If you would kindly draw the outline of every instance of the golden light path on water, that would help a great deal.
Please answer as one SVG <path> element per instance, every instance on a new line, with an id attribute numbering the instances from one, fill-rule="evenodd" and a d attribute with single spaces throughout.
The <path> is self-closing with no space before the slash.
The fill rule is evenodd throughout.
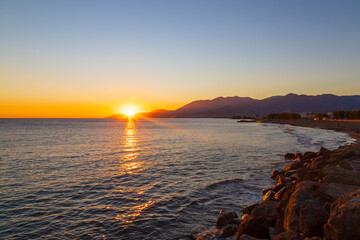
<path id="1" fill-rule="evenodd" d="M 142 171 L 145 167 L 143 162 L 138 159 L 139 154 L 138 139 L 136 133 L 136 129 L 135 124 L 133 118 L 129 117 L 127 120 L 124 131 L 124 136 L 122 140 L 124 148 L 125 153 L 122 157 L 122 160 L 120 166 L 120 170 L 121 174 L 134 174 L 136 170 L 136 172 Z M 139 215 L 140 217 L 141 212 L 150 207 L 156 201 L 150 200 L 146 202 L 139 205 L 136 205 L 126 209 L 118 209 L 122 212 L 123 210 L 125 213 L 116 215 L 116 220 L 121 221 L 125 228 L 135 220 Z M 146 189 L 141 189 L 137 193 L 138 195 L 142 195 Z M 128 189 L 132 192 L 134 190 Z"/>

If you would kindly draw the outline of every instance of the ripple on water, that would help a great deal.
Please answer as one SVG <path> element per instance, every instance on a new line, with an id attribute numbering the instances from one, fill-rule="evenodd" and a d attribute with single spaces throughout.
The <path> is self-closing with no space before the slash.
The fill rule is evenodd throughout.
<path id="1" fill-rule="evenodd" d="M 217 214 L 221 208 L 239 211 L 243 206 L 257 202 L 261 197 L 261 189 L 273 183 L 267 177 L 271 172 L 273 167 L 272 163 L 282 161 L 285 152 L 317 151 L 322 146 L 332 148 L 353 141 L 345 134 L 328 131 L 268 124 L 265 126 L 255 123 L 236 124 L 236 121 L 224 119 L 158 119 L 151 121 L 140 120 L 127 122 L 110 119 L 30 119 L 7 120 L 0 119 L 0 185 L 2 190 L 0 198 L 0 239 L 161 239 L 184 238 L 191 233 L 196 234 L 205 230 L 214 225 Z"/>

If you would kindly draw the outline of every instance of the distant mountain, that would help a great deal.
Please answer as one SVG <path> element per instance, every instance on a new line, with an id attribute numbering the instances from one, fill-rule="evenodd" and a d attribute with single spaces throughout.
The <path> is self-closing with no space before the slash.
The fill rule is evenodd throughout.
<path id="1" fill-rule="evenodd" d="M 220 97 L 210 100 L 197 100 L 183 106 L 176 110 L 171 111 L 165 110 L 157 110 L 150 112 L 136 114 L 141 117 L 154 118 L 160 118 L 201 117 L 221 117 L 244 116 L 265 116 L 272 113 L 303 113 L 307 112 L 322 113 L 331 112 L 341 110 L 347 111 L 350 110 L 360 110 L 360 95 L 346 96 L 338 96 L 330 94 L 326 94 L 313 96 L 309 95 L 299 95 L 291 93 L 284 96 L 274 96 L 260 100 L 254 99 L 247 97 Z M 111 118 L 117 118 L 117 115 L 112 115 Z"/>
<path id="2" fill-rule="evenodd" d="M 239 105 L 223 107 L 223 108 L 206 113 L 207 115 L 220 116 L 249 115 L 255 115 L 264 116 L 273 113 L 278 113 L 285 112 L 289 113 L 320 112 L 330 112 L 338 110 L 356 110 L 360 109 L 360 95 L 350 96 L 339 96 L 328 94 L 314 96 L 291 94 L 283 96 L 272 97 L 257 101 Z"/>
<path id="3" fill-rule="evenodd" d="M 194 101 L 172 112 L 172 114 L 183 115 L 188 115 L 190 116 L 195 114 L 195 115 L 203 113 L 209 111 L 218 110 L 225 107 L 230 107 L 235 106 L 246 103 L 257 101 L 259 101 L 248 97 L 239 97 L 235 96 L 233 97 L 220 97 L 210 100 L 200 100 Z"/>
<path id="4" fill-rule="evenodd" d="M 152 112 L 151 117 L 217 117 L 248 116 L 265 116 L 272 113 L 277 113 L 286 112 L 291 113 L 318 112 L 330 112 L 340 110 L 360 110 L 360 95 L 346 96 L 338 96 L 330 94 L 326 94 L 313 96 L 309 95 L 298 95 L 292 93 L 284 96 L 275 96 L 260 100 L 253 99 L 248 97 L 220 97 L 210 100 L 198 100 L 190 103 L 174 111 L 160 112 L 161 113 Z"/>

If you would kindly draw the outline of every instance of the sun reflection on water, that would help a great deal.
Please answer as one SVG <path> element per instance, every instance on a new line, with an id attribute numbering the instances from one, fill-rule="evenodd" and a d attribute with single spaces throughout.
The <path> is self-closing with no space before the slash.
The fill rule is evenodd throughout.
<path id="1" fill-rule="evenodd" d="M 122 214 L 124 215 L 118 214 L 116 217 L 116 219 L 120 221 L 124 224 L 128 224 L 132 223 L 135 219 L 136 217 L 140 216 L 141 212 L 145 210 L 155 203 L 156 202 L 151 200 L 147 202 L 136 206 L 130 207 L 130 212 L 126 213 L 128 214 Z"/>
<path id="2" fill-rule="evenodd" d="M 137 158 L 139 154 L 138 151 L 139 150 L 137 144 L 138 140 L 136 134 L 136 128 L 134 122 L 131 118 L 129 118 L 126 124 L 124 133 L 125 132 L 123 140 L 125 154 L 122 157 L 122 162 L 121 167 L 124 172 L 125 173 L 129 174 L 133 174 L 133 171 L 141 169 L 142 165 L 138 160 Z"/>

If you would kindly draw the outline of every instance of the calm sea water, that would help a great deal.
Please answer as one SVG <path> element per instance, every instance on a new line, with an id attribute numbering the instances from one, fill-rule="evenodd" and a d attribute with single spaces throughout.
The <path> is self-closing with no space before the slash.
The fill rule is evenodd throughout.
<path id="1" fill-rule="evenodd" d="M 283 155 L 288 152 L 316 151 L 322 146 L 332 149 L 354 141 L 347 134 L 330 131 L 280 125 L 253 123 L 238 123 L 234 120 L 224 119 L 161 119 L 129 121 L 122 121 L 110 119 L 0 119 L 0 239 L 187 239 L 188 234 L 197 234 L 212 227 L 221 208 L 240 212 L 243 206 L 257 202 L 261 199 L 261 189 L 272 184 L 269 176 L 275 165 L 283 160 Z"/>

